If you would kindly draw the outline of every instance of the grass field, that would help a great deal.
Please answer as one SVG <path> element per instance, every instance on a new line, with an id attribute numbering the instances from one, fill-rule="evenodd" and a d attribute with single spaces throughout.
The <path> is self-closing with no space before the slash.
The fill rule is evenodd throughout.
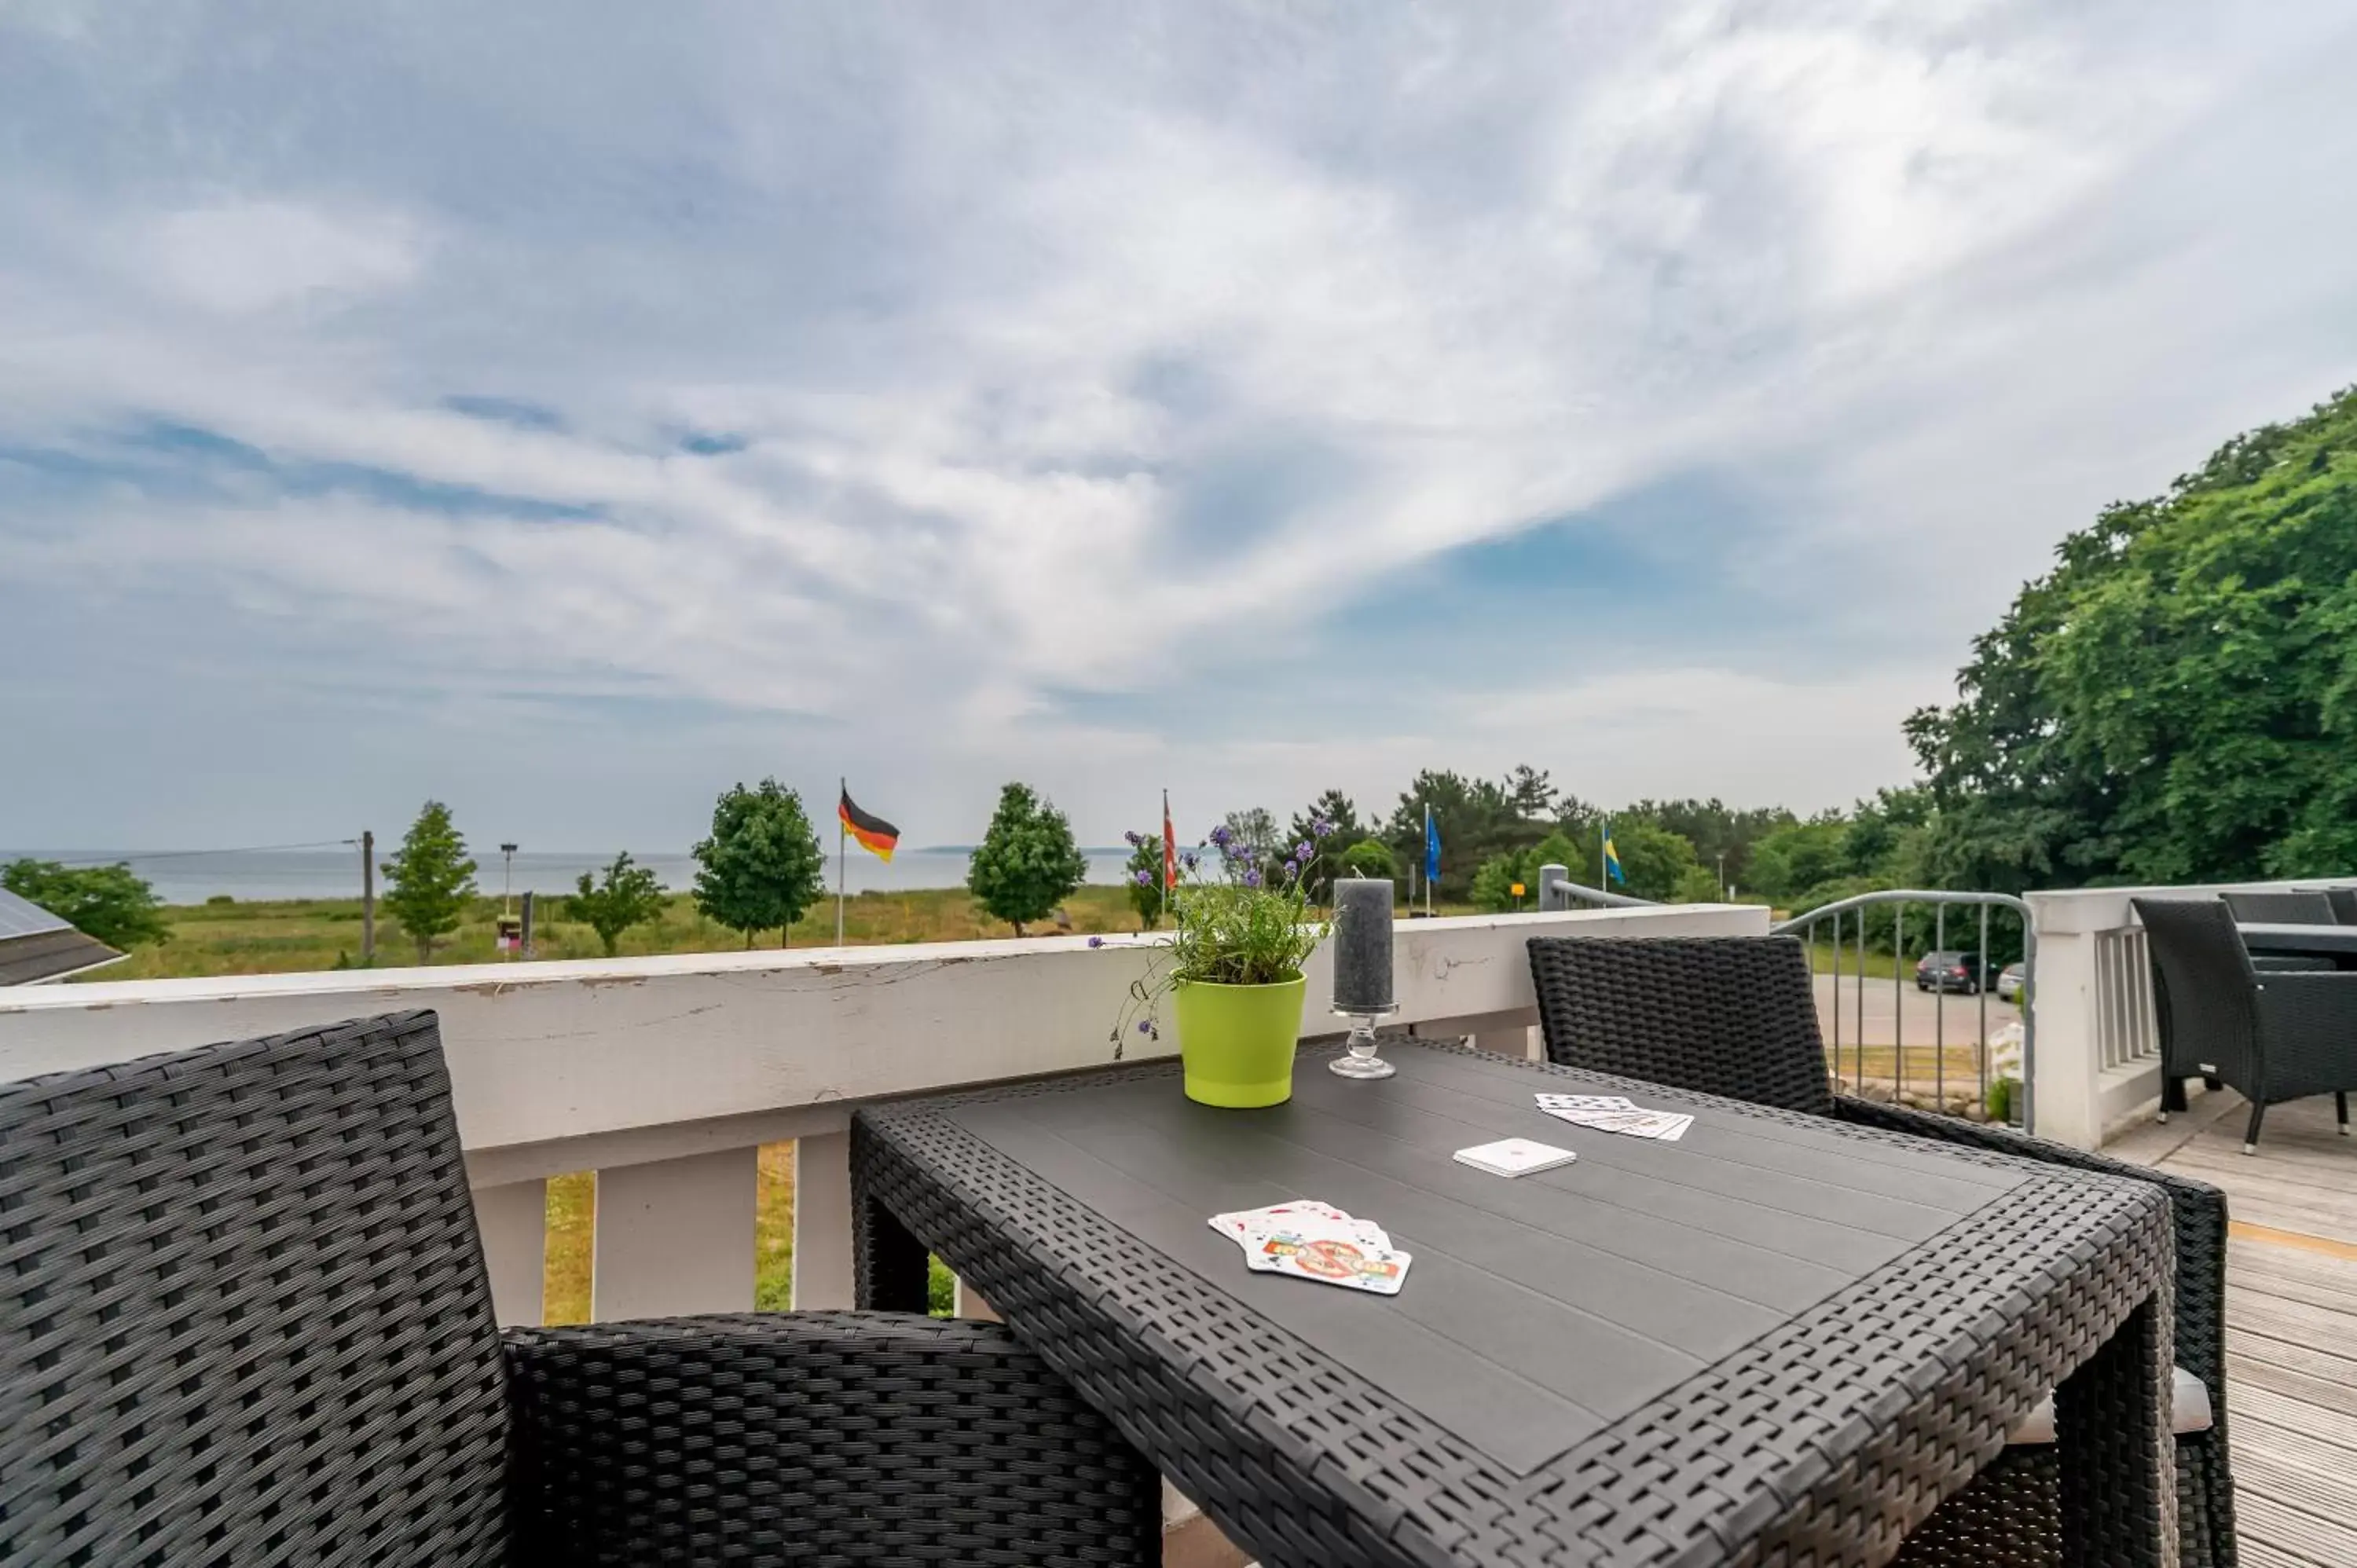
<path id="1" fill-rule="evenodd" d="M 358 899 L 231 902 L 167 907 L 163 912 L 173 930 L 169 941 L 136 949 L 124 961 L 80 977 L 90 982 L 326 970 L 358 962 L 361 950 L 361 905 Z M 962 888 L 862 893 L 846 901 L 845 942 L 857 946 L 1012 937 L 1012 928 L 991 919 Z M 686 894 L 673 895 L 658 920 L 623 933 L 619 949 L 623 955 L 741 950 L 744 938 L 699 916 Z M 564 918 L 564 899 L 544 898 L 536 913 L 535 955 L 547 960 L 602 957 L 602 944 L 587 926 Z M 491 962 L 501 959 L 494 945 L 498 899 L 480 899 L 468 912 L 457 931 L 436 942 L 432 963 Z M 1138 924 L 1120 886 L 1088 886 L 1066 901 L 1074 931 L 1135 931 Z M 377 965 L 408 966 L 417 962 L 414 943 L 379 909 Z M 796 925 L 793 947 L 833 945 L 834 908 L 831 898 Z M 773 950 L 780 946 L 777 930 L 759 934 L 753 946 Z"/>

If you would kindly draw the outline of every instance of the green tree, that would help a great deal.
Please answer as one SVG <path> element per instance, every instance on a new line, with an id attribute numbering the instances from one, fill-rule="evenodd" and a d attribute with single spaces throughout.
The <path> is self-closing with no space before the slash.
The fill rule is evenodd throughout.
<path id="1" fill-rule="evenodd" d="M 388 886 L 381 903 L 415 943 L 419 964 L 429 962 L 435 940 L 457 929 L 468 901 L 478 895 L 474 876 L 477 866 L 444 803 L 428 800 L 406 832 L 399 851 L 381 865 Z"/>
<path id="2" fill-rule="evenodd" d="M 1382 836 L 1404 865 L 1420 868 L 1425 861 L 1425 810 L 1429 806 L 1443 840 L 1442 867 L 1435 896 L 1445 900 L 1469 899 L 1477 868 L 1495 855 L 1535 843 L 1549 830 L 1545 821 L 1525 818 L 1516 799 L 1518 788 L 1529 800 L 1552 789 L 1544 776 L 1523 767 L 1503 782 L 1459 776 L 1452 772 L 1426 770 L 1417 775 L 1385 822 Z"/>
<path id="3" fill-rule="evenodd" d="M 668 899 L 657 875 L 650 868 L 634 865 L 630 854 L 623 851 L 604 870 L 595 886 L 589 872 L 579 875 L 576 893 L 567 901 L 569 917 L 589 926 L 598 936 L 608 957 L 617 954 L 619 937 L 631 927 L 658 918 Z"/>
<path id="4" fill-rule="evenodd" d="M 1128 902 L 1140 921 L 1140 930 L 1155 930 L 1165 909 L 1167 895 L 1164 884 L 1163 843 L 1158 830 L 1152 833 L 1132 832 L 1125 835 L 1132 849 L 1125 866 L 1125 888 Z"/>
<path id="5" fill-rule="evenodd" d="M 1248 869 L 1258 869 L 1265 879 L 1275 874 L 1284 856 L 1278 827 L 1272 813 L 1265 809 L 1257 807 L 1228 812 L 1222 822 L 1231 836 L 1231 848 L 1224 853 L 1222 872 L 1231 884 L 1241 884 Z"/>
<path id="6" fill-rule="evenodd" d="M 118 950 L 127 950 L 140 942 L 166 942 L 171 934 L 151 886 L 123 864 L 71 868 L 59 863 L 23 858 L 0 868 L 0 886 L 74 926 L 84 934 Z"/>
<path id="7" fill-rule="evenodd" d="M 1485 861 L 1475 874 L 1470 889 L 1470 900 L 1481 908 L 1501 912 L 1536 908 L 1539 896 L 1538 871 L 1541 866 L 1551 864 L 1565 865 L 1577 881 L 1579 851 L 1568 837 L 1557 831 L 1530 848 L 1501 853 Z M 1520 883 L 1524 890 L 1518 900 L 1512 888 Z"/>
<path id="8" fill-rule="evenodd" d="M 1340 789 L 1329 789 L 1292 819 L 1286 839 L 1287 846 L 1308 840 L 1318 847 L 1302 874 L 1310 899 L 1318 904 L 1331 903 L 1331 882 L 1339 875 L 1351 875 L 1342 865 L 1345 849 L 1367 838 L 1368 827 L 1359 820 L 1353 801 Z M 1321 834 L 1318 830 L 1322 823 L 1327 830 Z"/>
<path id="9" fill-rule="evenodd" d="M 1672 900 L 1687 871 L 1698 864 L 1693 845 L 1684 838 L 1641 817 L 1614 817 L 1611 825 L 1614 850 L 1621 865 L 1626 882 L 1606 889 L 1656 902 Z M 1598 862 L 1602 835 L 1598 830 L 1584 847 L 1584 866 L 1593 875 Z M 1573 861 L 1573 881 L 1588 880 L 1578 874 L 1583 861 Z"/>
<path id="10" fill-rule="evenodd" d="M 990 914 L 1011 924 L 1020 938 L 1024 925 L 1042 919 L 1083 883 L 1087 862 L 1075 843 L 1066 816 L 1021 782 L 1007 783 L 982 843 L 972 854 L 967 883 L 970 891 Z"/>
<path id="11" fill-rule="evenodd" d="M 1377 839 L 1361 839 L 1342 852 L 1340 860 L 1344 874 L 1351 876 L 1398 879 L 1399 870 L 1396 860 L 1389 847 Z"/>
<path id="12" fill-rule="evenodd" d="M 709 837 L 692 847 L 699 867 L 692 893 L 696 908 L 722 927 L 744 932 L 748 950 L 757 931 L 777 927 L 786 941 L 792 924 L 823 897 L 823 854 L 798 793 L 766 777 L 756 789 L 737 784 L 716 799 Z"/>
<path id="13" fill-rule="evenodd" d="M 1774 830 L 1753 845 L 1749 859 L 1749 889 L 1780 907 L 1793 907 L 1820 884 L 1851 874 L 1847 847 L 1850 825 L 1837 813 L 1830 812 Z"/>
<path id="14" fill-rule="evenodd" d="M 2090 527 L 2063 540 L 2053 570 L 2024 587 L 1998 625 L 1975 641 L 1953 705 L 1918 711 L 1906 725 L 1937 810 L 1923 833 L 1922 865 L 1944 884 L 2015 892 L 2042 881 L 2208 881 L 2338 873 L 2357 862 L 2357 388 L 2349 389 L 2297 421 L 2239 435 L 2159 498 L 2108 507 Z"/>

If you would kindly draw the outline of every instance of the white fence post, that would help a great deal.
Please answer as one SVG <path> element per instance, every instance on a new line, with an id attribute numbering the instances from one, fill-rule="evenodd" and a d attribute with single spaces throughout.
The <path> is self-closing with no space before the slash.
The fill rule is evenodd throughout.
<path id="1" fill-rule="evenodd" d="M 543 1322 L 546 1232 L 546 1181 L 533 1179 L 473 1189 L 472 1197 L 486 1258 L 497 1321 L 502 1326 L 535 1326 Z"/>
<path id="2" fill-rule="evenodd" d="M 855 1305 L 855 1287 L 848 1133 L 805 1134 L 795 1141 L 791 1303 L 795 1309 L 849 1308 Z"/>
<path id="3" fill-rule="evenodd" d="M 751 1310 L 754 1300 L 759 1148 L 749 1147 L 603 1169 L 598 1173 L 593 1266 L 592 1317 L 608 1320 Z"/>

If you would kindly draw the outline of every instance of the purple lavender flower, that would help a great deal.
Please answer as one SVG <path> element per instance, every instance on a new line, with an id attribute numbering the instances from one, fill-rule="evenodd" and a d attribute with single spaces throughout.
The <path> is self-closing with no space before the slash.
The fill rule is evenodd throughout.
<path id="1" fill-rule="evenodd" d="M 1135 832 L 1125 832 L 1124 835 L 1125 841 L 1131 847 L 1135 848 L 1140 846 L 1145 843 L 1144 836 Z"/>
<path id="2" fill-rule="evenodd" d="M 1258 866 L 1248 866 L 1243 873 L 1243 880 L 1245 886 L 1252 888 L 1259 888 L 1263 884 L 1263 875 Z"/>
<path id="3" fill-rule="evenodd" d="M 1179 859 L 1184 868 L 1190 873 L 1198 869 L 1200 862 L 1197 853 L 1190 850 L 1181 853 Z"/>
<path id="4" fill-rule="evenodd" d="M 1087 946 L 1092 949 L 1099 949 L 1104 945 L 1103 937 L 1092 935 L 1088 938 Z"/>
<path id="5" fill-rule="evenodd" d="M 1314 820 L 1311 826 L 1313 834 L 1319 839 L 1331 835 L 1335 830 L 1335 824 L 1331 820 L 1321 817 Z"/>
<path id="6" fill-rule="evenodd" d="M 1312 843 L 1305 841 L 1296 844 L 1292 856 L 1295 861 L 1305 864 L 1314 855 L 1314 848 Z"/>
<path id="7" fill-rule="evenodd" d="M 1227 826 L 1222 824 L 1211 830 L 1210 836 L 1211 843 L 1219 847 L 1224 852 L 1230 847 L 1233 835 Z"/>
<path id="8" fill-rule="evenodd" d="M 1140 886 L 1151 886 L 1153 883 L 1153 876 L 1151 871 L 1145 869 L 1140 869 L 1134 874 L 1134 881 Z"/>
<path id="9" fill-rule="evenodd" d="M 1299 877 L 1301 868 L 1299 865 L 1291 861 L 1284 863 L 1284 879 L 1288 885 Z"/>
<path id="10" fill-rule="evenodd" d="M 1142 1018 L 1137 1021 L 1136 1029 L 1142 1035 L 1153 1036 L 1155 1032 L 1152 1020 L 1148 1018 Z"/>

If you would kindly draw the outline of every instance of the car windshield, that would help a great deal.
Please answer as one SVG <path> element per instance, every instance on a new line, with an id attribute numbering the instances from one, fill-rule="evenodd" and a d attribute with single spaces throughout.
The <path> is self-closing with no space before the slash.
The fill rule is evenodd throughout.
<path id="1" fill-rule="evenodd" d="M 1926 955 L 1922 961 L 1928 964 L 1955 966 L 1964 962 L 1969 955 L 1956 951 L 1935 951 Z"/>

